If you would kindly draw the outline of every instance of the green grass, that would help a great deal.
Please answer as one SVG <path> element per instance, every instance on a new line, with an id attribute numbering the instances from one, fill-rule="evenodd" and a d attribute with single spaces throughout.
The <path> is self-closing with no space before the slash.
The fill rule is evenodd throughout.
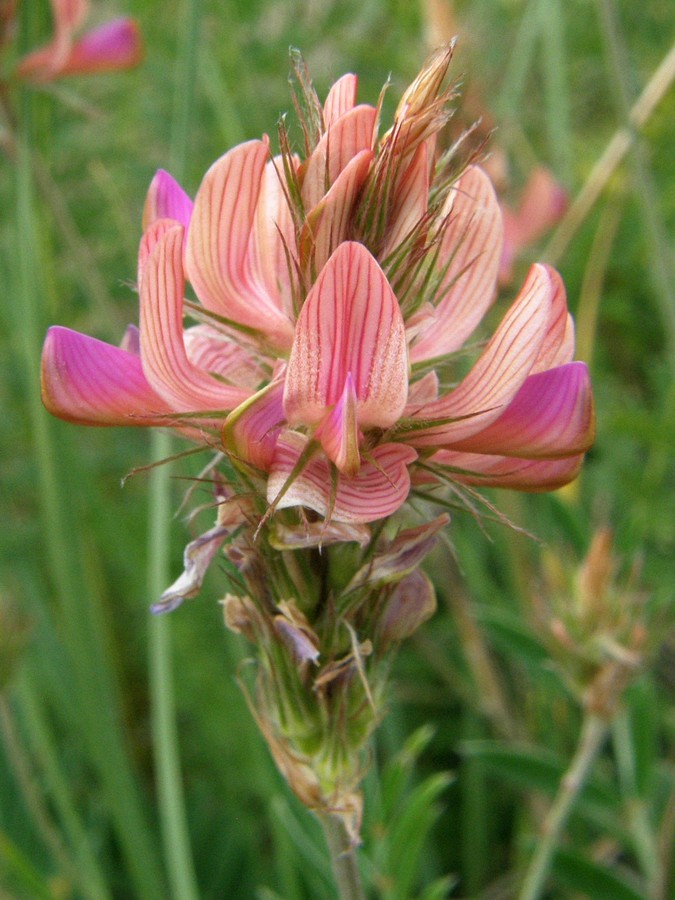
<path id="1" fill-rule="evenodd" d="M 248 649 L 221 625 L 225 575 L 214 566 L 200 597 L 158 623 L 147 613 L 159 587 L 177 576 L 190 530 L 176 510 L 189 460 L 119 483 L 128 471 L 167 451 L 139 429 L 83 430 L 50 419 L 39 402 L 39 353 L 46 326 L 57 322 L 116 343 L 136 314 L 135 251 L 145 190 L 156 167 L 171 168 L 193 194 L 209 164 L 235 142 L 275 131 L 279 115 L 290 108 L 288 46 L 302 49 L 321 95 L 344 70 L 360 73 L 360 98 L 373 103 L 391 72 L 384 118 L 426 54 L 421 6 L 401 0 L 325 2 L 107 0 L 93 4 L 100 20 L 125 12 L 138 16 L 146 43 L 146 61 L 136 72 L 62 81 L 43 91 L 16 87 L 11 97 L 16 143 L 0 166 L 2 304 L 0 308 L 0 440 L 3 525 L 0 538 L 0 897 L 309 898 L 332 896 L 320 830 L 288 791 L 267 753 L 236 682 Z M 439 612 L 403 650 L 394 669 L 388 714 L 373 746 L 373 769 L 367 778 L 362 867 L 372 897 L 512 897 L 536 848 L 537 831 L 579 743 L 581 714 L 534 619 L 547 553 L 573 566 L 581 559 L 597 526 L 612 525 L 624 580 L 638 563 L 649 648 L 564 827 L 561 846 L 552 859 L 549 896 L 666 898 L 674 877 L 675 740 L 673 607 L 675 390 L 674 361 L 675 91 L 670 86 L 556 259 L 580 328 L 578 343 L 592 366 L 599 434 L 576 487 L 551 496 L 490 495 L 492 502 L 542 543 L 492 523 L 486 537 L 469 516 L 456 515 L 449 529 L 455 557 L 444 546 L 428 563 L 439 590 Z M 516 185 L 535 159 L 548 164 L 575 197 L 668 51 L 673 15 L 657 0 L 585 3 L 473 1 L 456 4 L 469 39 L 461 59 L 502 129 L 491 139 L 508 151 Z M 20 45 L 33 46 L 48 30 L 47 2 L 24 2 Z M 19 652 L 11 641 L 27 627 Z"/>

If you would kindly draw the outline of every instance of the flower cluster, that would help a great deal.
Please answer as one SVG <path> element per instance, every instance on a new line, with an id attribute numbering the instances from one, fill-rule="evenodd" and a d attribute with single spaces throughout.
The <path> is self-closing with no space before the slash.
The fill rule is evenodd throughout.
<path id="1" fill-rule="evenodd" d="M 537 491 L 555 488 L 573 479 L 593 438 L 592 397 L 586 365 L 573 361 L 574 333 L 561 278 L 551 267 L 533 264 L 518 295 L 467 373 L 462 350 L 495 300 L 505 227 L 490 179 L 474 164 L 453 178 L 435 157 L 436 135 L 447 119 L 448 91 L 442 87 L 451 53 L 448 47 L 435 54 L 401 99 L 391 128 L 378 139 L 379 107 L 357 103 L 357 78 L 350 74 L 338 80 L 321 106 L 308 83 L 303 81 L 305 159 L 291 152 L 285 128 L 281 129 L 281 154 L 273 158 L 266 137 L 236 146 L 212 165 L 192 200 L 167 172 L 157 172 L 147 196 L 139 257 L 140 329 L 131 329 L 119 348 L 58 326 L 49 330 L 43 354 L 43 397 L 48 410 L 65 419 L 91 425 L 168 425 L 222 450 L 265 491 L 269 513 L 289 506 L 313 511 L 330 523 L 366 524 L 396 513 L 414 489 L 428 492 L 449 482 Z M 197 299 L 186 300 L 186 281 Z"/>
<path id="2" fill-rule="evenodd" d="M 443 86 L 452 51 L 448 46 L 434 55 L 400 100 L 391 128 L 379 137 L 380 107 L 357 103 L 357 78 L 342 76 L 321 105 L 301 63 L 296 61 L 305 153 L 296 155 L 283 122 L 276 157 L 267 138 L 237 145 L 211 166 L 193 200 L 167 172 L 156 173 L 146 199 L 138 266 L 140 321 L 117 347 L 62 327 L 50 328 L 42 356 L 43 403 L 57 416 L 84 425 L 167 426 L 215 453 L 203 477 L 214 485 L 216 524 L 186 547 L 183 573 L 153 608 L 165 612 L 198 592 L 208 565 L 220 552 L 230 575 L 224 622 L 256 647 L 255 686 L 245 688 L 254 715 L 280 770 L 306 806 L 342 820 L 353 842 L 358 840 L 364 748 L 381 715 L 390 654 L 435 610 L 434 587 L 419 567 L 448 521 L 447 515 L 396 529 L 388 520 L 414 495 L 447 504 L 446 488 L 494 485 L 534 491 L 558 487 L 574 477 L 593 438 L 593 408 L 587 368 L 573 359 L 574 334 L 561 278 L 548 266 L 535 265 L 489 341 L 465 347 L 495 300 L 505 227 L 489 177 L 474 164 L 457 173 L 436 152 L 437 133 L 447 121 L 450 92 Z"/>

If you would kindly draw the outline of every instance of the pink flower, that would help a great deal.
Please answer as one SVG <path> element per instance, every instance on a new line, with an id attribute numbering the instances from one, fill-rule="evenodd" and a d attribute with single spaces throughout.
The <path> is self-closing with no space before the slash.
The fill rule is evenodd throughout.
<path id="1" fill-rule="evenodd" d="M 139 63 L 142 57 L 142 46 L 137 24 L 132 18 L 121 18 L 110 21 L 85 33 L 77 40 L 75 34 L 89 14 L 89 0 L 51 0 L 54 19 L 54 35 L 48 43 L 25 56 L 18 64 L 17 73 L 20 77 L 35 81 L 46 82 L 68 75 L 97 73 L 131 68 Z"/>
<path id="2" fill-rule="evenodd" d="M 592 397 L 586 365 L 574 361 L 574 332 L 560 275 L 547 266 L 534 265 L 501 323 L 467 372 L 460 353 L 495 300 L 503 243 L 503 216 L 489 178 L 475 165 L 455 177 L 432 178 L 434 136 L 446 119 L 447 96 L 441 86 L 451 55 L 446 49 L 433 57 L 399 103 L 392 128 L 378 141 L 376 108 L 356 103 L 356 76 L 346 75 L 333 86 L 323 107 L 304 84 L 311 109 L 304 122 L 308 151 L 304 161 L 290 153 L 282 130 L 282 156 L 271 158 L 267 139 L 237 145 L 211 166 L 192 201 L 165 171 L 156 174 L 147 196 L 139 258 L 140 326 L 119 349 L 60 327 L 50 329 L 43 349 L 43 402 L 54 415 L 83 424 L 171 425 L 191 437 L 226 450 L 233 462 L 265 495 L 269 511 L 303 506 L 336 523 L 367 523 L 394 513 L 414 490 L 430 492 L 454 482 L 538 491 L 558 487 L 575 477 L 595 432 Z M 185 300 L 186 280 L 199 302 Z M 186 315 L 198 323 L 184 328 Z"/>
<path id="3" fill-rule="evenodd" d="M 547 168 L 539 166 L 531 172 L 515 211 L 503 203 L 502 208 L 504 224 L 504 242 L 499 275 L 501 284 L 509 284 L 513 279 L 513 264 L 522 252 L 541 238 L 561 219 L 568 206 L 568 198 L 566 193 Z"/>

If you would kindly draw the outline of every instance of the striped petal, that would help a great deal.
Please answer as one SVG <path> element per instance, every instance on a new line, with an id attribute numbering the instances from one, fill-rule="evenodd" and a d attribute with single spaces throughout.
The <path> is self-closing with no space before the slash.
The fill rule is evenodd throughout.
<path id="1" fill-rule="evenodd" d="M 357 408 L 358 402 L 351 373 L 348 373 L 341 398 L 332 410 L 316 430 L 314 438 L 320 440 L 325 453 L 342 473 L 353 476 L 359 471 L 360 465 L 359 440 L 360 434 L 357 422 Z"/>
<path id="2" fill-rule="evenodd" d="M 351 159 L 364 150 L 372 150 L 378 110 L 370 106 L 360 105 L 342 115 L 321 139 L 306 164 L 302 182 L 302 198 L 306 209 L 310 210 L 318 204 L 323 196 L 330 188 L 340 173 Z"/>
<path id="3" fill-rule="evenodd" d="M 145 377 L 139 357 L 132 353 L 67 328 L 56 326 L 49 329 L 42 352 L 41 371 L 42 401 L 49 412 L 63 420 L 86 425 L 165 425 L 160 414 L 170 411 L 170 407 L 152 388 Z"/>
<path id="4" fill-rule="evenodd" d="M 408 384 L 408 364 L 404 326 L 397 300 L 378 264 L 362 244 L 346 241 L 339 246 L 324 268 L 309 294 L 299 317 L 287 370 L 284 404 L 288 421 L 292 424 L 318 424 L 329 409 L 339 402 L 350 373 L 358 402 L 357 417 L 359 425 L 387 427 L 397 420 L 405 407 Z"/>
<path id="5" fill-rule="evenodd" d="M 411 346 L 411 358 L 413 362 L 439 357 L 459 349 L 477 326 L 495 299 L 503 232 L 501 213 L 491 181 L 481 169 L 474 166 L 467 169 L 449 196 L 443 214 L 448 217 L 443 231 L 438 267 L 447 266 L 440 291 L 441 297 L 435 308 L 435 315 L 420 332 Z M 414 317 L 410 324 L 414 326 Z"/>
<path id="6" fill-rule="evenodd" d="M 565 287 L 561 277 L 557 271 L 549 266 L 545 266 L 551 279 L 553 291 L 551 302 L 551 310 L 548 329 L 543 341 L 538 357 L 533 367 L 532 372 L 538 372 L 568 363 L 573 360 L 575 348 L 575 333 L 573 321 L 568 311 Z"/>
<path id="7" fill-rule="evenodd" d="M 429 159 L 428 142 L 419 145 L 410 164 L 397 184 L 394 192 L 393 205 L 386 234 L 386 241 L 380 258 L 386 259 L 411 233 L 426 214 L 428 206 L 429 182 Z"/>
<path id="8" fill-rule="evenodd" d="M 356 106 L 358 82 L 358 77 L 353 74 L 346 74 L 331 86 L 323 108 L 324 127 L 327 129 L 331 127 L 344 115 Z"/>
<path id="9" fill-rule="evenodd" d="M 208 309 L 241 325 L 261 333 L 276 347 L 287 348 L 292 341 L 293 327 L 282 306 L 278 291 L 267 282 L 261 257 L 267 250 L 254 235 L 257 208 L 263 186 L 269 153 L 268 144 L 263 141 L 251 141 L 236 147 L 224 155 L 209 169 L 196 195 L 186 246 L 186 267 L 189 279 L 203 305 Z"/>
<path id="10" fill-rule="evenodd" d="M 504 413 L 485 429 L 463 441 L 453 442 L 453 449 L 492 454 L 500 454 L 530 458 L 556 458 L 584 452 L 592 445 L 595 436 L 593 403 L 589 372 L 583 362 L 574 362 L 546 371 L 531 375 L 525 381 Z"/>
<path id="11" fill-rule="evenodd" d="M 277 438 L 284 421 L 282 398 L 283 392 L 283 383 L 279 381 L 270 384 L 236 408 L 226 419 L 222 434 L 224 447 L 237 458 L 257 468 L 267 471 L 271 466 Z"/>
<path id="12" fill-rule="evenodd" d="M 306 446 L 307 438 L 295 432 L 285 432 L 277 443 L 267 488 L 267 500 L 278 508 L 305 506 L 336 522 L 367 523 L 393 514 L 406 500 L 410 487 L 410 478 L 407 467 L 416 457 L 415 451 L 401 444 L 382 444 L 373 450 L 372 461 L 365 462 L 355 477 L 338 474 L 333 497 L 330 463 L 323 455 L 312 457 L 302 471 L 279 497 Z"/>
<path id="13" fill-rule="evenodd" d="M 527 492 L 542 492 L 554 490 L 564 486 L 576 478 L 584 458 L 584 454 L 580 454 L 558 459 L 536 460 L 513 457 L 456 452 L 447 450 L 442 450 L 431 457 L 429 462 L 446 469 L 453 480 L 465 484 L 481 487 L 498 487 Z"/>
<path id="14" fill-rule="evenodd" d="M 368 174 L 373 155 L 372 151 L 364 150 L 359 153 L 349 162 L 338 176 L 330 189 L 318 204 L 307 216 L 300 240 L 300 256 L 303 269 L 309 262 L 314 280 L 338 245 L 347 238 L 351 215 L 355 200 Z"/>
<path id="15" fill-rule="evenodd" d="M 474 434 L 486 427 L 501 415 L 512 400 L 530 372 L 538 356 L 549 325 L 553 288 L 548 269 L 541 265 L 533 265 L 530 270 L 524 286 L 481 355 L 468 374 L 453 391 L 433 403 L 423 406 L 415 416 L 417 420 L 450 419 L 454 421 L 435 425 L 431 422 L 425 427 L 412 432 L 407 440 L 415 446 L 439 446 L 453 444 Z"/>
<path id="16" fill-rule="evenodd" d="M 183 339 L 183 297 L 184 285 L 182 259 L 183 227 L 175 226 L 163 234 L 150 253 L 142 278 L 140 292 L 140 314 L 141 360 L 147 380 L 176 412 L 205 410 L 221 411 L 233 408 L 249 396 L 251 390 L 227 385 L 196 367 L 188 358 Z"/>

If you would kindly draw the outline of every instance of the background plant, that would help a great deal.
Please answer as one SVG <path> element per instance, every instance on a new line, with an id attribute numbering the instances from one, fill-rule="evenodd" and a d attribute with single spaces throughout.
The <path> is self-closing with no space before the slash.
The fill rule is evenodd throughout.
<path id="1" fill-rule="evenodd" d="M 182 875 L 165 866 L 170 838 L 160 827 L 148 670 L 148 475 L 137 474 L 120 489 L 120 477 L 148 460 L 147 436 L 133 432 L 77 431 L 42 414 L 37 383 L 39 349 L 46 324 L 57 321 L 113 341 L 136 316 L 137 299 L 125 280 L 133 278 L 142 199 L 154 170 L 183 155 L 181 179 L 193 192 L 205 167 L 233 143 L 261 134 L 288 105 L 288 44 L 302 47 L 320 93 L 344 70 L 359 72 L 362 96 L 373 99 L 391 71 L 394 85 L 386 102 L 393 105 L 425 56 L 428 7 L 396 2 L 330 3 L 210 2 L 187 4 L 128 0 L 123 8 L 100 2 L 94 11 L 101 21 L 119 13 L 137 15 L 146 40 L 146 61 L 138 71 L 17 90 L 10 99 L 22 140 L 0 170 L 2 269 L 2 485 L 3 509 L 0 632 L 0 886 L 10 897 L 159 896 L 185 879 L 201 897 L 321 897 L 331 890 L 320 837 L 282 784 L 255 730 L 234 677 L 247 649 L 222 627 L 223 572 L 213 572 L 199 600 L 173 614 L 169 627 L 189 852 Z M 578 225 L 553 234 L 548 252 L 563 273 L 577 322 L 581 356 L 591 363 L 598 406 L 598 441 L 575 488 L 549 497 L 489 496 L 511 519 L 536 535 L 568 574 L 575 572 L 599 525 L 614 527 L 618 585 L 631 586 L 630 570 L 638 560 L 646 639 L 640 661 L 563 830 L 562 846 L 552 860 L 552 896 L 665 897 L 672 881 L 674 821 L 672 631 L 673 482 L 675 302 L 672 258 L 674 94 L 668 90 Z M 540 617 L 542 602 L 554 596 L 541 543 L 497 524 L 458 515 L 428 568 L 442 597 L 439 611 L 398 658 L 391 708 L 373 748 L 373 770 L 367 779 L 364 872 L 374 897 L 510 896 L 526 870 L 540 825 L 578 746 L 582 712 Z M 575 198 L 670 49 L 673 16 L 662 3 L 475 2 L 456 5 L 466 36 L 455 66 L 474 80 L 500 129 L 493 139 L 510 155 L 514 195 L 535 162 L 546 162 Z M 38 45 L 49 31 L 48 3 L 20 6 L 20 51 Z M 190 527 L 176 518 L 165 554 L 175 578 Z M 180 58 L 179 80 L 194 85 L 189 120 L 168 78 Z M 184 485 L 173 482 L 170 510 L 176 510 Z M 187 462 L 171 468 L 176 478 L 195 474 Z M 568 580 L 561 603 L 574 594 Z"/>

